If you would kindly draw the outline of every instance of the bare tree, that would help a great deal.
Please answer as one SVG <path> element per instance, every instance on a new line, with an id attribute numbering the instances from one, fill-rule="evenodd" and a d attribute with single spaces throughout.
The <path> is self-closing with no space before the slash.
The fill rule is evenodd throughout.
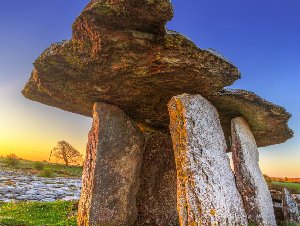
<path id="1" fill-rule="evenodd" d="M 51 150 L 49 161 L 52 156 L 54 156 L 56 159 L 61 160 L 67 165 L 65 166 L 69 166 L 69 164 L 75 164 L 81 162 L 82 158 L 82 154 L 80 152 L 67 142 L 65 141 L 59 141 L 55 147 Z"/>
<path id="2" fill-rule="evenodd" d="M 20 158 L 15 154 L 11 153 L 12 154 L 8 154 L 5 158 L 4 162 L 9 165 L 12 166 L 17 166 L 19 162 Z"/>

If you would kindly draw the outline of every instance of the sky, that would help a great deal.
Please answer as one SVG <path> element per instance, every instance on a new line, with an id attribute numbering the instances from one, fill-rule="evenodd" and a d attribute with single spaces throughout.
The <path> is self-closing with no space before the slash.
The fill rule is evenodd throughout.
<path id="1" fill-rule="evenodd" d="M 300 0 L 254 0 L 250 1 L 232 0 L 173 0 L 175 15 L 172 21 L 167 24 L 167 28 L 178 31 L 195 42 L 202 49 L 213 48 L 221 53 L 238 67 L 242 75 L 242 79 L 237 81 L 231 88 L 240 88 L 252 91 L 264 98 L 284 107 L 293 115 L 289 124 L 295 133 L 294 138 L 283 144 L 260 148 L 260 164 L 262 172 L 270 176 L 277 176 L 300 177 L 300 106 L 299 102 L 300 90 Z M 21 94 L 21 90 L 28 79 L 33 68 L 32 62 L 51 44 L 63 40 L 70 39 L 72 24 L 89 0 L 14 0 L 2 0 L 0 4 L 0 156 L 15 152 L 21 158 L 37 160 L 47 160 L 51 149 L 59 140 L 65 140 L 84 153 L 87 140 L 87 135 L 92 123 L 92 119 L 27 100 Z"/>

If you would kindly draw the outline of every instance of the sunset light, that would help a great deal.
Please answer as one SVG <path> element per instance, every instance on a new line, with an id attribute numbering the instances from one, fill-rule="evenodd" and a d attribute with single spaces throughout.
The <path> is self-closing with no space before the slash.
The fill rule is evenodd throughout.
<path id="1" fill-rule="evenodd" d="M 298 0 L 282 1 L 267 0 L 263 1 L 139 0 L 42 0 L 1 0 L 0 9 L 0 225 L 72 225 L 76 226 L 111 225 L 145 226 L 256 225 L 300 225 L 300 106 L 299 102 L 300 90 L 300 4 Z"/>

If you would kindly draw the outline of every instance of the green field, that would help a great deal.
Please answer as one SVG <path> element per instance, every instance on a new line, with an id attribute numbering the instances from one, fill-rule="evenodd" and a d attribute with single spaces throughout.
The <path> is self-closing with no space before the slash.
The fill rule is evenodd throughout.
<path id="1" fill-rule="evenodd" d="M 284 182 L 271 181 L 273 182 L 269 183 L 268 184 L 270 189 L 272 190 L 276 190 L 280 191 L 284 188 L 287 188 L 291 193 L 296 194 L 300 194 L 300 183 Z"/>
<path id="2" fill-rule="evenodd" d="M 77 208 L 78 203 L 73 201 L 57 201 L 48 203 L 42 202 L 29 202 L 7 203 L 0 203 L 0 225 L 3 226 L 76 226 Z M 82 173 L 82 166 L 66 166 L 62 164 L 56 164 L 44 162 L 38 162 L 26 160 L 18 160 L 16 165 L 11 165 L 7 163 L 6 159 L 0 157 L 0 170 L 14 171 L 18 171 L 26 173 L 35 174 L 39 176 L 68 177 L 81 177 Z M 292 193 L 296 194 L 296 193 L 300 194 L 300 183 L 270 181 L 268 183 L 269 188 L 273 190 L 277 190 L 281 191 L 284 187 L 291 191 Z"/>
<path id="3" fill-rule="evenodd" d="M 77 208 L 77 203 L 68 201 L 57 201 L 50 203 L 31 202 L 11 203 L 0 203 L 0 225 L 3 226 L 54 226 L 76 226 Z"/>
<path id="4" fill-rule="evenodd" d="M 17 165 L 13 166 L 6 163 L 6 158 L 0 158 L 0 168 L 1 170 L 12 171 L 19 171 L 31 173 L 39 175 L 39 174 L 42 175 L 50 171 L 51 175 L 51 176 L 72 177 L 81 177 L 82 173 L 82 166 L 66 166 L 63 164 L 57 164 L 45 162 L 38 162 L 26 160 L 18 160 L 18 161 Z M 37 165 L 42 165 L 42 169 L 37 167 Z"/>

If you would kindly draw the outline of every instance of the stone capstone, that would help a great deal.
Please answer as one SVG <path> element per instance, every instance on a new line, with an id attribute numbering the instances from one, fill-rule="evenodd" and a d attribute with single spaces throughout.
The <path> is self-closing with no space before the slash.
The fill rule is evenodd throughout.
<path id="1" fill-rule="evenodd" d="M 83 179 L 81 196 L 78 213 L 78 225 L 113 225 L 128 226 L 133 225 L 137 218 L 138 214 L 136 196 L 139 185 L 139 177 L 144 145 L 144 138 L 132 120 L 124 114 L 122 110 L 114 106 L 102 103 L 96 103 L 94 107 L 93 124 L 89 136 L 86 156 L 83 173 Z"/>
<path id="2" fill-rule="evenodd" d="M 177 224 L 178 220 L 178 216 L 176 202 L 176 169 L 173 149 L 171 137 L 169 133 L 166 134 L 158 132 L 153 134 L 146 136 L 145 148 L 140 176 L 140 187 L 137 196 L 138 218 L 135 224 L 137 226 L 149 225 L 150 226 L 173 226 Z"/>
<path id="3" fill-rule="evenodd" d="M 236 177 L 237 186 L 243 200 L 249 223 L 256 225 L 266 225 L 273 226 L 276 224 L 272 201 L 270 192 L 259 167 L 259 155 L 255 140 L 250 128 L 245 119 L 240 117 L 232 119 L 232 154 L 234 169 Z"/>
<path id="4" fill-rule="evenodd" d="M 115 0 L 113 1 L 109 0 L 91 0 L 76 21 L 74 27 L 79 23 L 80 25 L 82 19 L 89 19 L 94 21 L 98 26 L 103 27 L 128 30 L 133 30 L 159 34 L 165 32 L 165 23 L 172 19 L 173 15 L 173 8 L 171 2 L 168 0 Z"/>
<path id="5" fill-rule="evenodd" d="M 288 223 L 296 224 L 300 224 L 300 220 L 299 211 L 297 203 L 293 197 L 290 193 L 286 188 L 283 188 L 282 197 L 282 207 L 285 222 Z"/>
<path id="6" fill-rule="evenodd" d="M 168 105 L 170 114 L 170 129 L 172 137 L 176 163 L 177 173 L 177 201 L 180 225 L 182 226 L 191 225 L 247 225 L 247 219 L 242 200 L 235 183 L 235 179 L 232 171 L 230 167 L 229 158 L 226 153 L 226 144 L 224 136 L 216 109 L 205 99 L 199 95 L 190 95 L 184 94 L 172 98 Z"/>
<path id="7" fill-rule="evenodd" d="M 118 106 L 137 122 L 143 125 L 168 130 L 169 120 L 167 104 L 172 97 L 186 92 L 208 96 L 231 84 L 241 76 L 238 69 L 223 58 L 211 51 L 203 50 L 199 48 L 191 41 L 178 33 L 165 30 L 164 26 L 166 22 L 172 18 L 172 6 L 169 0 L 122 0 L 113 1 L 98 0 L 91 1 L 73 25 L 73 35 L 71 40 L 58 43 L 52 45 L 42 53 L 34 63 L 34 69 L 31 76 L 22 93 L 26 98 L 68 111 L 91 117 L 94 102 L 103 102 Z"/>
<path id="8" fill-rule="evenodd" d="M 256 141 L 257 146 L 260 147 L 282 143 L 289 139 L 293 136 L 293 131 L 288 126 L 288 121 L 291 116 L 284 108 L 273 104 L 265 100 L 253 93 L 245 90 L 240 90 L 226 89 L 228 90 L 223 90 L 213 95 L 208 98 L 217 109 L 219 113 L 222 126 L 228 144 L 230 144 L 231 130 L 231 119 L 238 117 L 242 117 L 247 120 Z"/>

